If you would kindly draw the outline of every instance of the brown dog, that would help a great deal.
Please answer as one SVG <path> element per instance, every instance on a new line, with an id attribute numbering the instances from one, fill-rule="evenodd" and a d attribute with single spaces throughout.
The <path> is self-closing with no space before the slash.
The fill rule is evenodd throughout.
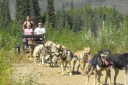
<path id="1" fill-rule="evenodd" d="M 89 61 L 92 56 L 90 54 L 90 49 L 91 48 L 87 47 L 86 48 L 85 47 L 83 51 L 77 51 L 74 56 L 73 61 L 73 70 L 74 72 L 75 65 L 78 60 L 79 65 L 77 67 L 77 72 L 79 72 L 79 67 L 81 71 L 81 74 L 84 74 L 84 69 L 86 65 L 86 64 L 88 61 L 88 59 Z"/>
<path id="2" fill-rule="evenodd" d="M 32 39 L 29 39 L 28 44 L 29 53 L 30 61 L 32 58 L 32 56 L 34 48 L 34 44 Z"/>

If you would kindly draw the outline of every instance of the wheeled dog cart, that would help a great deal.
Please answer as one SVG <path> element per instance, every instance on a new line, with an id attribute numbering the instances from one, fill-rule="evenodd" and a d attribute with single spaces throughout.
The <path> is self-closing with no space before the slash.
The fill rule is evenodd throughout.
<path id="1" fill-rule="evenodd" d="M 29 45 L 33 45 L 34 47 L 40 44 L 44 44 L 45 42 L 45 34 L 37 35 L 33 35 L 35 34 L 31 35 L 23 35 L 22 38 L 25 39 L 31 39 L 31 41 L 27 40 L 26 42 L 23 42 L 23 51 L 25 52 L 29 52 L 28 47 Z M 33 47 L 33 49 L 34 49 L 34 48 Z"/>

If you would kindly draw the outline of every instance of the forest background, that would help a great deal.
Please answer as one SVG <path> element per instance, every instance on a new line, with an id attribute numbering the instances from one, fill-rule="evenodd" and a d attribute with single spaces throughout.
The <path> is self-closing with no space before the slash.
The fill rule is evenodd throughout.
<path id="1" fill-rule="evenodd" d="M 110 49 L 113 54 L 116 53 L 123 53 L 128 51 L 128 17 L 127 12 L 124 13 L 119 11 L 113 6 L 114 7 L 109 7 L 105 5 L 103 5 L 104 0 L 86 0 L 89 2 L 85 4 L 78 6 L 74 5 L 75 1 L 73 0 L 67 0 L 68 4 L 64 2 L 60 2 L 63 3 L 59 9 L 55 9 L 56 5 L 54 0 L 47 0 L 46 4 L 46 9 L 42 13 L 41 5 L 39 4 L 39 0 L 16 0 L 15 3 L 15 15 L 13 19 L 12 20 L 10 6 L 10 1 L 8 0 L 0 0 L 0 85 L 17 85 L 13 81 L 12 76 L 13 70 L 12 68 L 17 59 L 17 57 L 14 53 L 14 48 L 16 44 L 20 44 L 22 47 L 22 33 L 21 26 L 27 15 L 30 15 L 31 19 L 35 22 L 35 28 L 38 20 L 42 20 L 46 29 L 47 37 L 47 39 L 52 41 L 56 43 L 64 45 L 67 49 L 71 50 L 74 54 L 77 50 L 83 50 L 84 47 L 90 47 L 92 52 L 90 53 L 95 54 L 97 50 L 99 50 L 103 48 L 107 48 Z M 93 5 L 88 1 L 93 1 L 92 3 L 94 4 L 95 1 L 95 5 Z"/>

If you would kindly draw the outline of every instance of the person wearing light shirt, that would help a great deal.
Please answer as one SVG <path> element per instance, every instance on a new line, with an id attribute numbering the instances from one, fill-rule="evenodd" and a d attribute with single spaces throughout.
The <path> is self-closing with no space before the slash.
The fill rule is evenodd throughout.
<path id="1" fill-rule="evenodd" d="M 45 40 L 45 35 L 46 31 L 44 27 L 43 26 L 42 22 L 40 21 L 38 22 L 38 26 L 39 27 L 35 28 L 34 33 L 34 35 L 43 35 L 43 37 L 41 38 L 37 38 L 36 41 L 42 41 L 42 39 L 44 44 Z"/>
<path id="2" fill-rule="evenodd" d="M 31 40 L 33 39 L 31 38 L 23 38 L 23 51 L 25 52 L 29 51 L 27 50 L 28 46 L 28 42 Z M 27 28 L 25 29 L 24 30 L 24 35 L 32 35 L 33 31 L 32 27 L 31 29 L 31 24 L 27 24 Z"/>
<path id="3" fill-rule="evenodd" d="M 38 22 L 38 26 L 39 27 L 35 28 L 34 33 L 36 35 L 45 34 L 46 32 L 44 27 L 42 26 L 42 22 Z"/>
<path id="4" fill-rule="evenodd" d="M 27 29 L 24 29 L 24 35 L 32 35 L 33 31 L 31 27 L 31 24 L 28 24 L 27 27 Z M 27 43 L 30 38 L 24 38 L 23 41 L 25 43 Z"/>
<path id="5" fill-rule="evenodd" d="M 24 35 L 32 35 L 33 29 L 32 31 L 31 24 L 28 24 L 27 27 L 27 29 L 24 29 Z"/>

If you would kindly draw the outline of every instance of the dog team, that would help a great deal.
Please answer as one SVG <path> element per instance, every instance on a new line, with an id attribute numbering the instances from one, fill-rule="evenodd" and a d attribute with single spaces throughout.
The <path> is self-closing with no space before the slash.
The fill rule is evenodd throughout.
<path id="1" fill-rule="evenodd" d="M 112 85 L 111 78 L 111 69 L 113 68 L 115 72 L 114 79 L 114 85 L 116 85 L 116 81 L 119 71 L 120 70 L 124 69 L 125 71 L 125 85 L 128 85 L 127 81 L 128 67 L 128 53 L 121 54 L 117 54 L 113 55 L 112 54 L 109 50 L 105 48 L 100 50 L 93 56 L 90 53 L 90 48 L 88 47 L 84 48 L 84 49 L 73 54 L 70 50 L 66 49 L 65 46 L 58 44 L 55 43 L 51 41 L 48 41 L 44 44 L 39 45 L 34 48 L 33 52 L 30 52 L 30 59 L 34 58 L 33 59 L 33 61 L 35 64 L 38 60 L 40 63 L 38 64 L 54 66 L 59 66 L 58 72 L 61 68 L 61 72 L 63 76 L 64 75 L 67 67 L 69 67 L 70 75 L 73 75 L 75 68 L 76 62 L 78 62 L 77 69 L 76 67 L 76 72 L 79 72 L 80 69 L 81 74 L 85 74 L 86 72 L 87 77 L 87 81 L 86 85 L 88 85 L 91 74 L 94 72 L 94 80 L 93 85 L 96 85 L 96 81 L 98 81 L 98 84 L 102 85 L 101 81 L 100 80 L 102 71 L 106 71 L 105 82 L 105 84 L 107 84 L 107 80 L 109 80 L 109 85 Z M 72 67 L 71 65 L 72 62 Z M 87 68 L 84 67 L 86 66 Z"/>

